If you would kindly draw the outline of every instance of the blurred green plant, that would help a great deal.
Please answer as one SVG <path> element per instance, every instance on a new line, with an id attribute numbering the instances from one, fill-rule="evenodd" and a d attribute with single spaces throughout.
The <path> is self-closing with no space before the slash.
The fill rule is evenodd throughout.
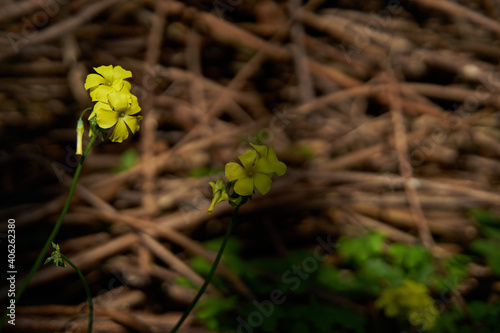
<path id="1" fill-rule="evenodd" d="M 129 169 L 135 165 L 139 159 L 139 155 L 136 149 L 132 148 L 129 148 L 122 153 L 120 157 L 120 163 L 112 170 L 116 173 L 119 173 Z"/>
<path id="2" fill-rule="evenodd" d="M 419 326 L 424 330 L 428 330 L 434 326 L 439 314 L 438 310 L 434 302 L 426 285 L 411 280 L 405 279 L 400 286 L 395 287 L 389 286 L 384 288 L 375 303 L 376 308 L 383 309 L 386 317 L 396 317 L 402 315 L 409 318 L 410 322 L 415 326 Z"/>
<path id="3" fill-rule="evenodd" d="M 500 303 L 492 304 L 482 301 L 474 300 L 467 303 L 467 312 L 457 307 L 455 307 L 449 311 L 445 312 L 440 315 L 440 320 L 436 323 L 436 327 L 430 332 L 435 333 L 497 333 L 500 326 Z"/>
<path id="4" fill-rule="evenodd" d="M 197 306 L 198 319 L 211 329 L 233 333 L 241 322 L 234 318 L 250 318 L 268 300 L 274 291 L 279 290 L 282 294 L 283 303 L 275 304 L 257 327 L 252 327 L 252 332 L 370 332 L 369 319 L 365 314 L 321 300 L 318 294 L 332 292 L 338 296 L 360 304 L 371 303 L 388 318 L 377 323 L 381 329 L 389 331 L 396 329 L 419 332 L 444 333 L 478 333 L 497 332 L 500 325 L 500 303 L 471 298 L 466 304 L 454 303 L 454 299 L 460 296 L 456 288 L 468 276 L 467 268 L 472 259 L 468 255 L 458 254 L 445 258 L 436 258 L 424 247 L 418 244 L 391 243 L 381 234 L 369 232 L 355 237 L 340 237 L 336 243 L 335 266 L 328 260 L 317 260 L 317 267 L 312 271 L 302 272 L 303 276 L 286 274 L 294 269 L 299 270 L 308 259 L 314 258 L 314 250 L 293 250 L 284 258 L 258 258 L 247 260 L 242 257 L 243 244 L 232 238 L 222 260 L 255 294 L 256 300 L 251 302 L 242 297 L 232 296 L 228 298 L 211 297 Z M 477 262 L 483 261 L 490 266 L 495 274 L 500 275 L 500 217 L 483 210 L 473 210 L 470 215 L 478 222 L 482 237 L 472 242 L 469 248 L 479 255 L 472 258 Z M 206 274 L 211 264 L 202 257 L 193 257 L 190 266 L 200 274 Z M 214 284 L 231 293 L 232 287 L 221 277 L 216 277 Z M 206 247 L 216 250 L 220 245 L 221 238 L 204 243 Z"/>
<path id="5" fill-rule="evenodd" d="M 332 292 L 336 295 L 362 304 L 371 303 L 386 313 L 389 321 L 382 324 L 387 326 L 394 325 L 394 317 L 398 318 L 397 324 L 402 331 L 412 326 L 423 331 L 433 331 L 433 327 L 441 327 L 441 319 L 436 300 L 444 293 L 450 296 L 456 287 L 467 275 L 466 267 L 470 260 L 466 255 L 455 255 L 443 260 L 436 260 L 424 246 L 389 242 L 382 234 L 369 233 L 355 237 L 340 237 L 336 249 L 340 261 L 335 267 L 327 261 L 317 260 L 317 269 L 311 272 L 302 270 L 303 278 L 288 273 L 301 268 L 301 264 L 314 257 L 314 250 L 294 250 L 285 258 L 257 258 L 246 261 L 242 256 L 243 245 L 235 239 L 231 239 L 222 260 L 255 294 L 257 300 L 264 304 L 275 290 L 280 290 L 285 300 L 282 304 L 275 304 L 269 316 L 264 316 L 261 325 L 252 328 L 254 332 L 369 332 L 367 315 L 345 307 L 337 306 L 318 298 L 318 292 Z M 259 307 L 240 296 L 229 300 L 213 297 L 197 306 L 196 310 L 204 315 L 196 317 L 209 328 L 233 333 L 240 323 L 235 318 L 249 318 Z M 202 257 L 193 257 L 190 263 L 191 267 L 200 274 L 206 274 L 211 263 Z M 221 277 L 215 277 L 214 284 L 229 292 L 233 291 L 230 285 Z M 204 243 L 206 247 L 215 250 L 220 246 L 221 238 Z M 211 312 L 212 317 L 206 315 Z"/>
<path id="6" fill-rule="evenodd" d="M 496 275 L 500 275 L 500 217 L 487 211 L 481 210 L 472 210 L 471 215 L 478 223 L 480 232 L 483 237 L 472 242 L 470 246 L 472 250 L 484 256 L 486 263 Z"/>
<path id="7" fill-rule="evenodd" d="M 491 333 L 498 332 L 498 327 L 500 327 L 500 300 L 493 298 L 489 301 L 470 298 L 467 303 L 460 306 L 454 306 L 441 314 L 434 328 L 431 332 L 436 333 Z M 480 209 L 475 209 L 470 211 L 470 216 L 477 222 L 481 237 L 473 241 L 469 246 L 472 251 L 483 256 L 478 256 L 474 257 L 475 261 L 486 263 L 492 270 L 495 275 L 500 276 L 500 217 L 486 210 Z M 461 256 L 457 256 L 456 261 L 448 263 L 453 267 L 449 271 L 457 277 L 463 276 L 460 270 L 452 266 L 462 266 L 469 261 Z M 482 286 L 483 290 L 486 286 L 483 282 Z"/>
<path id="8" fill-rule="evenodd" d="M 235 239 L 230 239 L 222 260 L 225 265 L 236 275 L 243 280 L 256 295 L 256 299 L 261 301 L 261 306 L 268 301 L 273 290 L 279 290 L 286 295 L 282 304 L 274 304 L 272 308 L 263 318 L 262 324 L 258 327 L 252 328 L 253 332 L 328 332 L 365 333 L 366 320 L 365 316 L 339 306 L 334 306 L 318 299 L 307 292 L 312 287 L 318 284 L 316 275 L 311 273 L 311 278 L 305 279 L 301 282 L 299 287 L 290 280 L 283 279 L 283 272 L 290 271 L 291 267 L 298 266 L 307 258 L 313 258 L 313 252 L 300 250 L 292 251 L 287 258 L 260 258 L 249 260 L 243 259 L 241 254 L 242 243 Z M 249 302 L 244 298 L 232 296 L 228 299 L 213 296 L 198 304 L 196 308 L 197 312 L 197 319 L 204 323 L 207 328 L 228 332 L 235 332 L 235 328 L 242 324 L 234 318 L 248 318 L 258 310 L 254 302 Z M 191 258 L 190 265 L 197 273 L 204 275 L 210 267 L 210 262 L 201 256 Z M 203 243 L 207 248 L 215 250 L 219 247 L 222 239 L 217 239 Z M 220 277 L 215 277 L 213 282 L 217 286 L 224 285 L 228 291 L 232 288 Z M 192 285 L 186 281 L 179 281 L 179 285 Z"/>
<path id="9" fill-rule="evenodd" d="M 223 170 L 209 167 L 200 167 L 202 168 L 197 168 L 193 169 L 188 172 L 189 177 L 197 178 L 201 178 L 210 176 L 217 175 L 223 172 Z"/>

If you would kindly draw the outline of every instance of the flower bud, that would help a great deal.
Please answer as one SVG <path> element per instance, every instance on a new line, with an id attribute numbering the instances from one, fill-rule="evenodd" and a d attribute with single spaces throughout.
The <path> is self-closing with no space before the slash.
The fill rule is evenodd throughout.
<path id="1" fill-rule="evenodd" d="M 76 132 L 77 130 L 77 145 L 76 154 L 78 155 L 82 155 L 82 142 L 84 129 L 84 125 L 82 119 L 80 118 L 77 123 L 77 127 Z"/>

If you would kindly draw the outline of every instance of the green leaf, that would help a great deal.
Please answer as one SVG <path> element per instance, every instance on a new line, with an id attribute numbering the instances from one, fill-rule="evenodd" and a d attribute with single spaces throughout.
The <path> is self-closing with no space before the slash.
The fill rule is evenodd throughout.
<path id="1" fill-rule="evenodd" d="M 486 257 L 487 261 L 487 263 L 491 268 L 495 274 L 500 275 L 500 252 L 494 252 L 492 253 L 491 253 Z"/>
<path id="2" fill-rule="evenodd" d="M 317 282 L 321 285 L 328 289 L 335 291 L 341 291 L 345 288 L 340 278 L 340 274 L 339 270 L 335 267 L 324 264 L 318 268 L 317 275 Z"/>
<path id="3" fill-rule="evenodd" d="M 199 256 L 195 256 L 191 258 L 190 263 L 191 268 L 196 272 L 202 275 L 207 275 L 209 272 L 212 264 L 208 260 L 203 257 Z"/>
<path id="4" fill-rule="evenodd" d="M 127 170 L 133 166 L 135 165 L 139 158 L 139 154 L 137 152 L 134 148 L 129 148 L 122 153 L 120 157 L 120 163 L 119 165 L 115 167 L 113 171 L 117 173 Z"/>
<path id="5" fill-rule="evenodd" d="M 377 256 L 382 253 L 382 248 L 385 238 L 382 234 L 372 233 L 353 238 L 340 237 L 339 242 L 338 250 L 341 257 L 347 260 L 351 260 L 358 264 L 363 262 L 372 257 Z"/>
<path id="6" fill-rule="evenodd" d="M 500 216 L 484 210 L 479 209 L 475 209 L 470 211 L 471 216 L 475 220 L 480 224 L 480 228 L 481 234 L 489 238 L 494 238 L 500 241 Z"/>
<path id="7" fill-rule="evenodd" d="M 193 169 L 188 172 L 189 177 L 198 178 L 209 177 L 207 176 L 217 175 L 223 173 L 224 169 L 218 169 L 207 167 L 203 167 L 201 168 L 197 168 Z"/>
<path id="8" fill-rule="evenodd" d="M 236 306 L 237 302 L 237 296 L 223 297 L 213 296 L 199 302 L 196 307 L 197 311 L 197 318 L 201 320 L 209 319 L 230 311 Z"/>
<path id="9" fill-rule="evenodd" d="M 416 267 L 425 263 L 433 259 L 427 249 L 421 246 L 415 245 L 408 245 L 400 243 L 394 243 L 389 246 L 388 253 L 393 259 L 396 264 L 404 267 L 410 269 Z"/>
<path id="10" fill-rule="evenodd" d="M 496 251 L 498 246 L 497 246 L 495 242 L 489 239 L 477 239 L 470 244 L 471 249 L 479 253 L 484 255 L 488 255 L 488 254 Z"/>
<path id="11" fill-rule="evenodd" d="M 377 294 L 381 289 L 381 281 L 389 282 L 390 285 L 400 285 L 405 275 L 401 267 L 393 266 L 389 264 L 381 258 L 376 258 L 366 261 L 363 265 L 356 276 L 356 278 L 359 282 L 359 287 L 367 292 L 371 294 Z"/>
<path id="12" fill-rule="evenodd" d="M 197 290 L 200 288 L 190 280 L 188 278 L 181 276 L 180 276 L 175 279 L 174 283 L 179 286 L 184 287 L 188 289 Z"/>
<path id="13" fill-rule="evenodd" d="M 470 212 L 471 217 L 475 220 L 482 225 L 496 226 L 496 227 L 500 228 L 500 216 L 482 209 L 472 209 Z"/>

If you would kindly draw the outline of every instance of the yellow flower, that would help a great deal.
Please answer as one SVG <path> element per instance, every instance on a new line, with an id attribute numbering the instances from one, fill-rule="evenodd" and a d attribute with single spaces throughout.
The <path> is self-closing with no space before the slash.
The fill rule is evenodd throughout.
<path id="1" fill-rule="evenodd" d="M 261 158 L 265 158 L 268 160 L 271 167 L 275 173 L 279 176 L 281 176 L 285 174 L 287 169 L 285 163 L 279 161 L 277 157 L 273 146 L 272 146 L 268 148 L 265 146 L 250 144 L 259 154 Z"/>
<path id="2" fill-rule="evenodd" d="M 135 115 L 142 110 L 141 109 L 137 101 L 137 97 L 129 93 L 121 91 L 112 91 L 107 97 L 107 101 L 101 101 L 97 102 L 92 113 L 89 117 L 89 120 L 95 116 L 97 120 L 97 125 L 103 129 L 107 129 L 115 126 L 114 130 L 110 138 L 114 142 L 121 142 L 127 138 L 129 134 L 127 127 L 130 129 L 133 134 L 139 130 L 140 126 L 139 123 L 143 116 Z"/>
<path id="3" fill-rule="evenodd" d="M 238 157 L 240 160 L 243 166 L 232 162 L 226 164 L 225 169 L 225 174 L 229 181 L 235 181 L 234 190 L 237 194 L 244 196 L 248 196 L 253 193 L 254 187 L 258 189 L 260 193 L 265 194 L 270 190 L 271 184 L 271 176 L 274 171 L 269 162 L 266 158 L 259 158 L 259 156 L 255 150 L 247 150 L 246 152 Z"/>
<path id="4" fill-rule="evenodd" d="M 119 91 L 130 92 L 131 86 L 129 82 L 123 80 L 132 77 L 132 73 L 124 69 L 120 66 L 114 66 L 110 65 L 108 66 L 101 66 L 93 69 L 99 74 L 89 74 L 86 79 L 85 85 L 85 89 L 90 90 L 90 95 L 93 101 L 106 101 L 108 94 L 114 91 Z"/>
<path id="5" fill-rule="evenodd" d="M 397 316 L 400 312 L 400 308 L 401 306 L 399 301 L 402 296 L 401 293 L 401 287 L 396 287 L 390 288 L 384 288 L 375 303 L 376 308 L 383 308 L 386 316 L 389 317 L 393 317 Z"/>
<path id="6" fill-rule="evenodd" d="M 439 312 L 430 295 L 426 285 L 411 280 L 405 279 L 400 287 L 387 287 L 383 289 L 375 304 L 376 308 L 383 308 L 387 317 L 395 317 L 402 313 L 406 313 L 411 324 L 420 326 L 425 330 L 431 329 L 434 325 L 439 315 Z"/>

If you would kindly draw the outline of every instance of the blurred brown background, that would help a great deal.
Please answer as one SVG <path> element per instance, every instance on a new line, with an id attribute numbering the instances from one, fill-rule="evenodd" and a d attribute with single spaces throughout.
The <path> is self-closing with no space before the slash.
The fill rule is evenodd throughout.
<path id="1" fill-rule="evenodd" d="M 475 207 L 499 213 L 500 137 L 499 89 L 500 7 L 494 0 L 472 1 L 419 0 L 409 1 L 204 1 L 42 0 L 4 1 L 0 5 L 0 172 L 2 221 L 16 218 L 18 279 L 27 272 L 62 208 L 77 161 L 75 154 L 76 122 L 82 110 L 93 105 L 83 84 L 92 67 L 113 64 L 132 71 L 132 92 L 138 96 L 144 118 L 139 133 L 120 144 L 104 141 L 95 146 L 84 164 L 80 186 L 57 239 L 64 253 L 84 271 L 94 293 L 102 292 L 95 332 L 167 332 L 193 295 L 172 283 L 180 275 L 199 285 L 204 280 L 185 263 L 194 254 L 212 258 L 215 254 L 198 243 L 223 235 L 233 210 L 225 203 L 219 204 L 212 215 L 206 213 L 212 195 L 207 183 L 223 176 L 223 166 L 245 151 L 249 142 L 275 146 L 278 157 L 288 165 L 287 175 L 274 179 L 272 190 L 264 197 L 258 194 L 242 208 L 234 236 L 246 241 L 248 255 L 284 256 L 292 249 L 315 245 L 318 235 L 355 235 L 368 229 L 384 233 L 391 241 L 426 245 L 437 257 L 463 252 L 463 246 L 478 236 L 477 227 L 466 212 Z M 77 304 L 85 298 L 75 274 L 68 268 L 44 267 L 36 274 L 19 307 L 17 329 L 77 331 L 86 325 Z M 252 295 L 243 282 L 226 270 L 224 274 L 239 294 Z M 55 296 L 51 294 L 56 286 L 62 290 Z M 131 315 L 121 319 L 119 311 Z"/>

